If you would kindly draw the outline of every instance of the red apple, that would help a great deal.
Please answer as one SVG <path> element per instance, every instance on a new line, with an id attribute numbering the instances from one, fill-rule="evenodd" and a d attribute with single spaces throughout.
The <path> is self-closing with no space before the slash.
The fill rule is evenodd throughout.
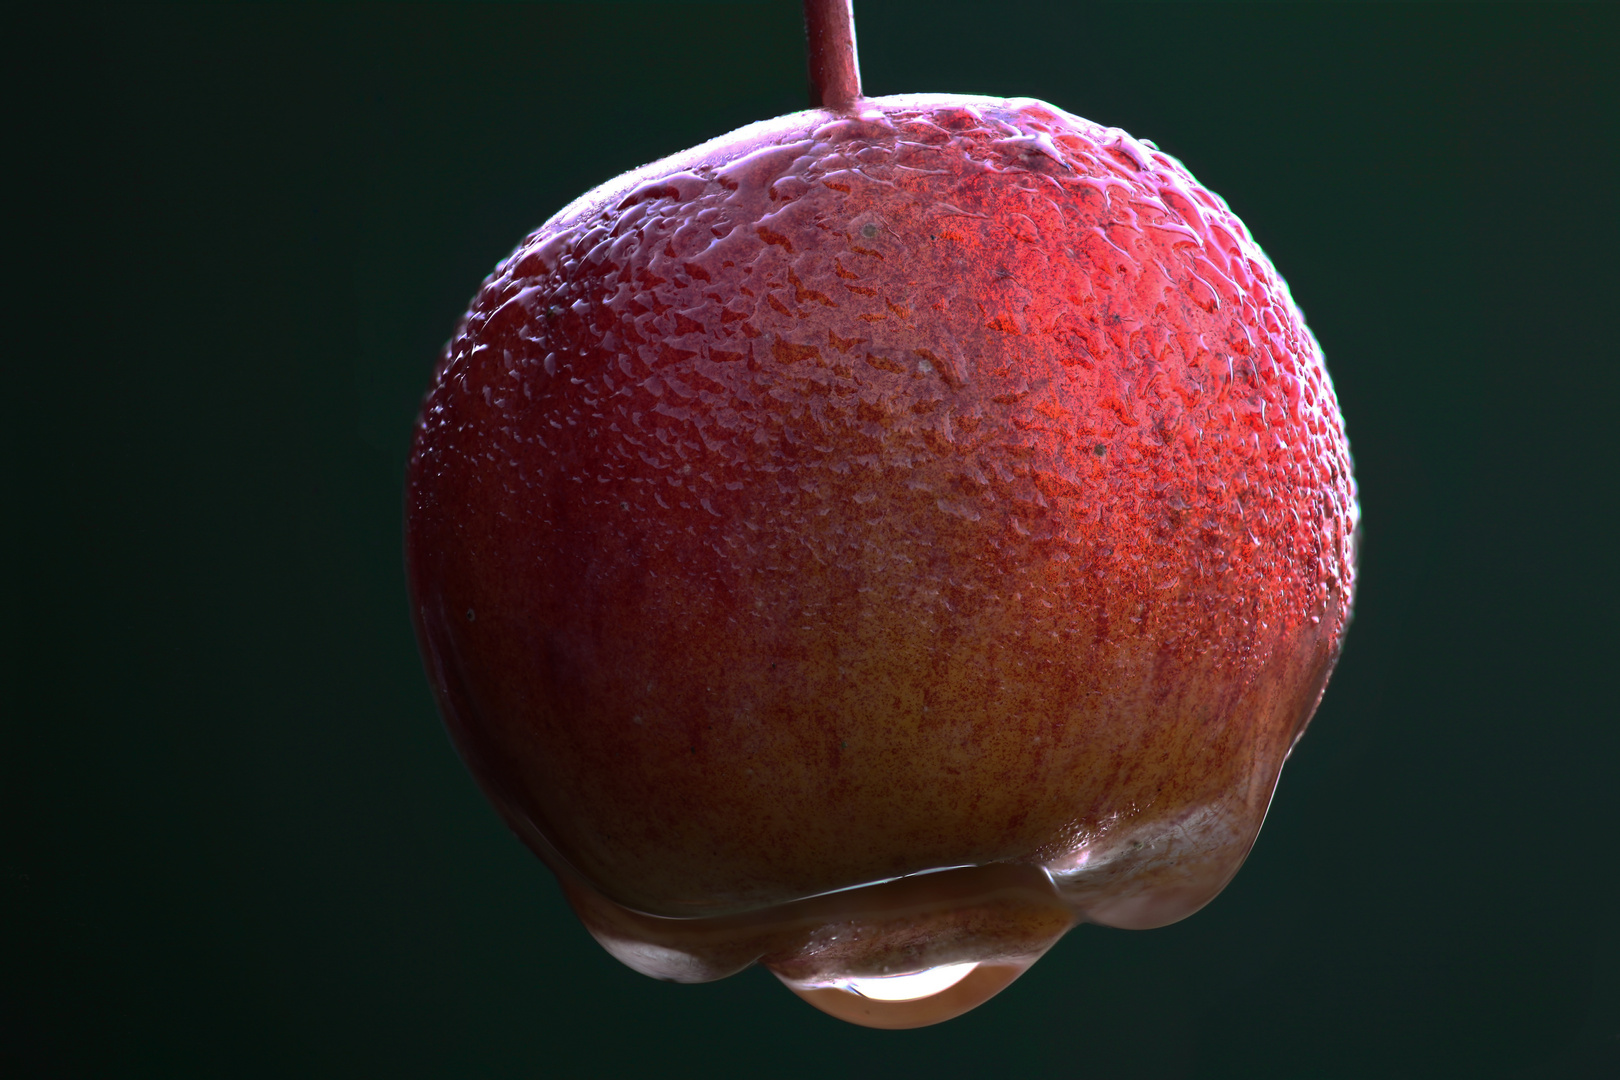
<path id="1" fill-rule="evenodd" d="M 860 1023 L 905 1027 L 953 1016 L 997 991 L 1077 921 L 1151 928 L 1189 915 L 1224 887 L 1253 843 L 1285 757 L 1312 714 L 1338 652 L 1352 597 L 1357 507 L 1342 419 L 1318 349 L 1282 281 L 1229 208 L 1153 145 L 1030 99 L 850 96 L 849 102 L 752 125 L 609 182 L 560 211 L 495 270 L 446 349 L 424 408 L 409 471 L 408 563 L 421 646 L 446 722 L 470 768 L 505 819 L 556 872 L 584 923 L 615 955 L 650 975 L 697 982 L 761 961 L 819 1006 Z M 923 1000 L 888 1004 L 876 978 L 961 965 L 968 978 Z"/>

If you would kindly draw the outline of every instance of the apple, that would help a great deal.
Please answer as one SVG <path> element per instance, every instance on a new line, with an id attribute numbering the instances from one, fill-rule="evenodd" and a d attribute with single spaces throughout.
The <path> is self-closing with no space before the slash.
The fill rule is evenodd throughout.
<path id="1" fill-rule="evenodd" d="M 555 872 L 585 926 L 619 959 L 657 978 L 702 982 L 761 961 L 814 1005 L 855 1022 L 890 1028 L 932 1023 L 970 1008 L 1002 988 L 1078 921 L 1143 929 L 1185 918 L 1226 885 L 1253 844 L 1285 759 L 1315 709 L 1340 648 L 1353 594 L 1358 509 L 1343 421 L 1319 351 L 1284 283 L 1230 209 L 1154 145 L 1031 99 L 858 95 L 851 33 L 821 77 L 827 105 L 752 125 L 607 182 L 557 213 L 496 268 L 445 350 L 424 405 L 408 472 L 407 565 L 421 648 L 448 730 L 501 816 Z"/>

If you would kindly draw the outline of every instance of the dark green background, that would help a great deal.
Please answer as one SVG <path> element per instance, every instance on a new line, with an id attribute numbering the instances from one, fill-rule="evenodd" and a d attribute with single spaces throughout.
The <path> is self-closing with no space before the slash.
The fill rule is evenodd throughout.
<path id="1" fill-rule="evenodd" d="M 402 473 L 417 399 L 460 309 L 501 254 L 568 199 L 617 172 L 805 100 L 797 4 L 60 10 L 9 29 L 10 201 L 6 531 L 15 535 L 0 746 L 0 1076 L 642 1076 L 1563 1077 L 1620 1075 L 1619 811 L 1615 658 L 1617 30 L 1613 7 L 1078 5 L 864 1 L 858 13 L 867 90 L 1029 94 L 1154 140 L 1229 199 L 1285 274 L 1325 348 L 1348 418 L 1366 515 L 1362 587 L 1346 654 L 1247 867 L 1216 903 L 1181 925 L 1141 934 L 1080 927 L 1008 993 L 938 1029 L 886 1034 L 844 1026 L 805 1007 L 757 969 L 713 986 L 661 985 L 622 968 L 586 937 L 548 876 L 487 809 L 441 731 L 410 633 L 401 562 Z"/>

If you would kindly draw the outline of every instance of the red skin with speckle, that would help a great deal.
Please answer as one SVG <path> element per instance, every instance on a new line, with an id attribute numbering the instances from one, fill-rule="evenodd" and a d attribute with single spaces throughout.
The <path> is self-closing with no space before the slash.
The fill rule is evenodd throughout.
<path id="1" fill-rule="evenodd" d="M 627 176 L 580 199 L 526 240 L 487 281 L 447 349 L 425 404 L 409 472 L 408 562 L 423 652 L 452 736 L 497 808 L 559 872 L 593 931 L 629 913 L 750 920 L 804 897 L 943 867 L 1007 864 L 1045 869 L 1072 916 L 1122 926 L 1154 926 L 1189 914 L 1223 887 L 1253 842 L 1285 756 L 1313 712 L 1339 648 L 1352 597 L 1357 504 L 1342 419 L 1317 347 L 1274 269 L 1226 206 L 1153 146 L 1033 101 L 930 97 L 864 100 L 856 113 L 808 112 L 753 126 Z M 800 943 L 748 943 L 740 957 L 808 955 Z M 959 931 L 951 950 L 906 955 L 975 956 L 962 918 L 940 916 Z"/>

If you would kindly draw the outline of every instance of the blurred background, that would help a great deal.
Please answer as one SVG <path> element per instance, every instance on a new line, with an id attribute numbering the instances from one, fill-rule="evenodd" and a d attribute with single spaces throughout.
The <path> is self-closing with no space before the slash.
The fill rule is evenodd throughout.
<path id="1" fill-rule="evenodd" d="M 856 8 L 866 91 L 1030 95 L 1153 140 L 1229 200 L 1276 262 L 1324 347 L 1348 421 L 1365 508 L 1362 587 L 1345 656 L 1244 872 L 1211 906 L 1182 924 L 1141 934 L 1082 926 L 1000 998 L 945 1026 L 896 1034 L 848 1027 L 807 1008 L 758 969 L 712 986 L 661 985 L 624 969 L 588 939 L 545 871 L 495 819 L 444 737 L 415 651 L 401 565 L 402 477 L 415 411 L 438 350 L 482 278 L 521 237 L 578 193 L 630 167 L 806 102 L 797 0 L 746 3 L 394 6 L 57 7 L 12 22 L 8 268 L 13 349 L 5 428 L 12 565 L 0 734 L 0 1076 L 984 1076 L 997 1073 L 1109 1078 L 1322 1077 L 1604 1077 L 1620 1075 L 1620 793 L 1615 655 L 1617 19 L 1614 6 L 1083 4 L 866 0 Z"/>

